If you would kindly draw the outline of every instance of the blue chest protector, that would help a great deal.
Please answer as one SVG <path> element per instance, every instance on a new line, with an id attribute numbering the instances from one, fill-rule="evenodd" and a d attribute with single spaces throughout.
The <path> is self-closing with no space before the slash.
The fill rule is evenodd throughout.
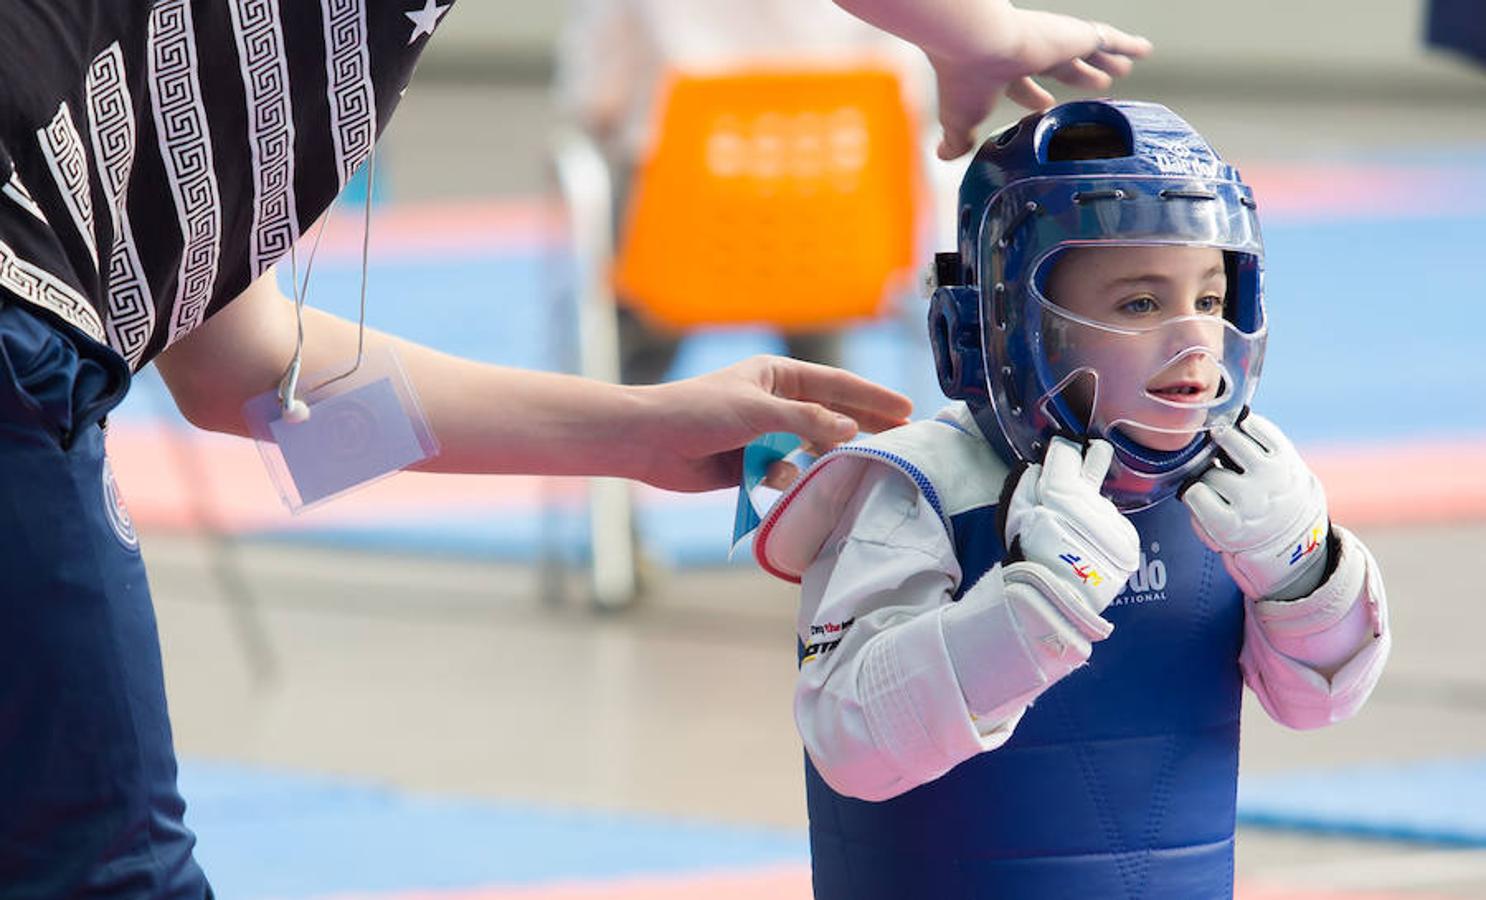
<path id="1" fill-rule="evenodd" d="M 808 761 L 806 774 L 815 895 L 820 900 L 1004 898 L 1110 898 L 1187 900 L 1231 897 L 1242 678 L 1237 662 L 1244 630 L 1242 596 L 1214 555 L 1193 534 L 1186 508 L 1173 499 L 1131 516 L 1141 536 L 1142 567 L 1104 615 L 1116 626 L 1111 637 L 1095 645 L 1090 662 L 1050 689 L 1030 708 L 1004 746 L 971 758 L 939 779 L 885 802 L 867 802 L 836 794 Z M 1004 556 L 992 505 L 951 516 L 955 550 L 963 571 L 961 592 Z"/>

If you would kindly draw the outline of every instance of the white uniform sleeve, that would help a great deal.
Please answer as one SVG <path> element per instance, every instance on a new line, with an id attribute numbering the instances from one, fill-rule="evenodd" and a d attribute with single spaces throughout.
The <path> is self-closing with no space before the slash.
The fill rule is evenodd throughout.
<path id="1" fill-rule="evenodd" d="M 942 521 L 908 478 L 889 466 L 863 462 L 860 482 L 840 510 L 839 522 L 803 576 L 799 636 L 805 648 L 797 684 L 794 715 L 804 744 L 822 777 L 838 792 L 867 800 L 887 799 L 933 779 L 969 757 L 1004 744 L 1032 699 L 1089 658 L 1091 642 L 1108 635 L 1112 626 L 1078 606 L 1063 609 L 1040 566 L 1026 562 L 993 569 L 955 603 L 951 601 L 962 574 Z"/>
<path id="2" fill-rule="evenodd" d="M 1361 708 L 1379 679 L 1391 645 L 1384 588 L 1377 564 L 1361 541 L 1346 530 L 1333 526 L 1338 561 L 1330 577 L 1306 597 L 1290 601 L 1246 599 L 1245 641 L 1240 660 L 1246 680 L 1272 719 L 1297 730 L 1315 728 L 1350 718 Z"/>

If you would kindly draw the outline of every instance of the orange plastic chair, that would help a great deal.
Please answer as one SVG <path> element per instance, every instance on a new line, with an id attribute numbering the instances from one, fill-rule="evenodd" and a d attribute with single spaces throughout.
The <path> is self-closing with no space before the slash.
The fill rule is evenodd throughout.
<path id="1" fill-rule="evenodd" d="M 612 233 L 611 174 L 597 145 L 581 133 L 560 134 L 554 148 L 554 171 L 568 216 L 575 268 L 579 370 L 588 377 L 612 381 L 620 376 L 615 309 L 619 297 L 652 322 L 675 331 L 730 324 L 761 324 L 780 330 L 816 330 L 883 316 L 895 296 L 909 287 L 924 202 L 917 125 L 904 101 L 898 75 L 888 69 L 860 67 L 733 71 L 722 74 L 672 74 L 661 94 L 653 151 L 636 172 L 621 239 Z M 632 535 L 633 507 L 627 483 L 593 478 L 589 494 L 590 593 L 599 608 L 627 607 L 639 590 Z"/>
<path id="2" fill-rule="evenodd" d="M 717 75 L 672 75 L 663 93 L 654 149 L 637 172 L 614 277 L 618 295 L 638 312 L 673 331 L 715 325 L 757 323 L 785 330 L 817 329 L 879 316 L 892 289 L 901 285 L 913 266 L 919 197 L 917 128 L 903 100 L 899 76 L 884 69 L 861 68 L 845 70 L 755 71 Z"/>

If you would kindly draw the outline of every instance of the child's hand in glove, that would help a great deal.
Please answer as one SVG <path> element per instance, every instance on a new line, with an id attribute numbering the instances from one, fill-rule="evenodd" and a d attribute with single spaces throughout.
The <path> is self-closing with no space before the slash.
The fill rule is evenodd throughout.
<path id="1" fill-rule="evenodd" d="M 1247 415 L 1233 427 L 1211 434 L 1215 443 L 1226 456 L 1222 465 L 1210 468 L 1180 495 L 1191 513 L 1195 532 L 1208 547 L 1221 554 L 1225 567 L 1247 597 L 1258 599 L 1296 599 L 1312 592 L 1322 582 L 1326 568 L 1329 525 L 1325 495 L 1320 483 L 1276 425 L 1257 415 Z"/>
<path id="2" fill-rule="evenodd" d="M 1049 570 L 1064 590 L 1070 589 L 1095 615 L 1102 612 L 1121 591 L 1139 564 L 1139 539 L 1136 529 L 1111 501 L 1100 494 L 1100 488 L 1112 459 L 1113 449 L 1106 441 L 1091 441 L 1086 451 L 1067 439 L 1053 438 L 1041 465 L 1031 465 L 1009 481 L 1001 503 L 1002 531 L 1009 552 Z"/>

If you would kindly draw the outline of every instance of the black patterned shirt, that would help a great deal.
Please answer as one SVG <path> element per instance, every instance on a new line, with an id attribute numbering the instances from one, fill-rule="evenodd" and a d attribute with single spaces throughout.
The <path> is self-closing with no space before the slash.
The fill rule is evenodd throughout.
<path id="1" fill-rule="evenodd" d="M 3 0 L 0 4 L 0 296 L 28 301 L 117 350 L 137 369 L 217 311 L 281 256 L 326 208 L 367 156 L 407 85 L 420 52 L 453 0 Z"/>

